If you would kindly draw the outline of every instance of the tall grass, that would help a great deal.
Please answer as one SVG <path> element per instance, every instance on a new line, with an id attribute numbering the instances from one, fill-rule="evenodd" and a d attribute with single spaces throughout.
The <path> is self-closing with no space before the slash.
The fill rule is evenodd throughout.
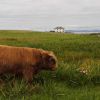
<path id="1" fill-rule="evenodd" d="M 100 98 L 100 47 L 100 37 L 99 37 L 95 35 L 83 35 L 67 34 L 53 33 L 49 33 L 25 31 L 0 31 L 0 44 L 5 45 L 20 46 L 24 46 L 36 48 L 42 48 L 46 50 L 52 50 L 56 55 L 58 59 L 58 68 L 55 72 L 51 72 L 43 71 L 34 77 L 33 80 L 32 86 L 27 85 L 23 79 L 16 79 L 15 77 L 6 75 L 6 76 L 2 78 L 4 79 L 5 83 L 0 84 L 0 99 L 3 100 L 14 100 L 12 99 L 21 100 L 68 100 L 94 100 L 99 100 Z"/>

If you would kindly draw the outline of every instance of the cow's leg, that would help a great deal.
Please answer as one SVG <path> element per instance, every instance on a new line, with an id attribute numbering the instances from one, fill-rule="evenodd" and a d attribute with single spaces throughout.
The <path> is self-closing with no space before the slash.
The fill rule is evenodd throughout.
<path id="1" fill-rule="evenodd" d="M 23 76 L 25 80 L 29 83 L 31 83 L 33 78 L 33 67 L 25 67 L 23 70 Z"/>

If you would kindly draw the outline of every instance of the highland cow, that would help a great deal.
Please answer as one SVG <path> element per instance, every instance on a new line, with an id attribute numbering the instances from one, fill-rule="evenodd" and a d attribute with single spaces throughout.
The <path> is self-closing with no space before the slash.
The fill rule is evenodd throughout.
<path id="1" fill-rule="evenodd" d="M 3 75 L 9 73 L 16 75 L 22 75 L 24 79 L 28 82 L 31 82 L 33 78 L 33 76 L 39 72 L 39 71 L 44 70 L 55 70 L 57 67 L 57 60 L 53 52 L 49 51 L 47 51 L 40 49 L 33 48 L 23 47 L 16 47 L 10 46 L 0 45 L 0 75 Z"/>

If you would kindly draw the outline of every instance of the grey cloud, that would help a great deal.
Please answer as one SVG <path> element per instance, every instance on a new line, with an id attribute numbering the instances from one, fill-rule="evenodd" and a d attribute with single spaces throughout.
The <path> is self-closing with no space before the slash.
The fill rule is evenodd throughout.
<path id="1" fill-rule="evenodd" d="M 87 26 L 91 25 L 93 26 L 100 25 L 99 23 L 100 21 L 99 16 L 100 18 L 100 1 L 98 0 L 0 0 L 0 29 L 5 28 L 9 29 L 14 28 L 12 29 L 16 28 L 33 29 L 49 29 L 58 25 L 61 25 L 66 27 L 71 26 Z"/>

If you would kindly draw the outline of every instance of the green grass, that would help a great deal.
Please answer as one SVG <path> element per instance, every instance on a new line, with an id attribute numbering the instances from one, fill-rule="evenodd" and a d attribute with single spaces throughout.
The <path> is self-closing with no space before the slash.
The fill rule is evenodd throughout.
<path id="1" fill-rule="evenodd" d="M 12 76 L 5 76 L 4 79 L 5 83 L 0 85 L 0 100 L 100 100 L 100 37 L 99 37 L 95 35 L 83 35 L 67 34 L 53 33 L 49 33 L 25 31 L 0 31 L 0 44 L 5 45 L 20 46 L 24 46 L 36 48 L 41 48 L 47 50 L 53 51 L 56 55 L 58 59 L 58 68 L 55 72 L 43 71 L 34 77 L 33 80 L 32 86 L 27 85 L 24 80 L 20 79 L 16 79 Z"/>

